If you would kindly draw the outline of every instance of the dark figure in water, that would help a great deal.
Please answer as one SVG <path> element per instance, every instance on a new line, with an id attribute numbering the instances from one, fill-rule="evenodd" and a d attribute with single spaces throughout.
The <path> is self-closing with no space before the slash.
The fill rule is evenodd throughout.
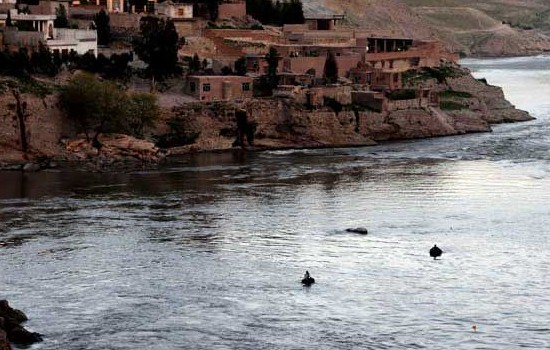
<path id="1" fill-rule="evenodd" d="M 308 271 L 306 271 L 304 275 L 304 277 L 301 282 L 303 282 L 301 283 L 307 286 L 309 286 L 314 283 L 315 283 L 315 279 L 311 277 Z"/>
<path id="2" fill-rule="evenodd" d="M 435 246 L 431 248 L 429 253 L 431 257 L 433 257 L 435 261 L 436 259 L 436 258 L 441 256 L 442 255 L 442 251 L 437 245 L 433 245 Z"/>

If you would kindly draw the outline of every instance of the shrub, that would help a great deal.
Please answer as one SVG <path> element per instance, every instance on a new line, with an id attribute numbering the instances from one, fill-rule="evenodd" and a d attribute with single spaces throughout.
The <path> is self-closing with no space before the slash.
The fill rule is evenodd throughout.
<path id="1" fill-rule="evenodd" d="M 94 75 L 82 73 L 73 77 L 66 86 L 62 88 L 60 96 L 61 105 L 68 118 L 74 120 L 89 140 L 93 133 L 93 139 L 96 145 L 99 134 L 105 132 L 115 132 L 126 133 L 137 137 L 141 137 L 145 128 L 152 125 L 158 114 L 158 109 L 154 95 L 139 93 L 129 94 L 111 81 L 98 81 Z"/>
<path id="2" fill-rule="evenodd" d="M 440 108 L 443 110 L 457 110 L 466 109 L 469 107 L 463 104 L 451 101 L 441 101 L 440 104 Z"/>
<path id="3" fill-rule="evenodd" d="M 462 91 L 448 90 L 444 90 L 439 93 L 441 98 L 450 98 L 454 97 L 461 98 L 471 98 L 472 96 L 472 94 L 468 92 Z"/>
<path id="4" fill-rule="evenodd" d="M 387 97 L 391 100 L 407 100 L 416 98 L 416 90 L 412 89 L 401 89 L 399 90 L 394 90 L 387 94 Z"/>

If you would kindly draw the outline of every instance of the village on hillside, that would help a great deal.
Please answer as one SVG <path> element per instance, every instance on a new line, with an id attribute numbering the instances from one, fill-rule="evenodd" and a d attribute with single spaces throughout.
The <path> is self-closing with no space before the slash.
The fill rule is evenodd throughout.
<path id="1" fill-rule="evenodd" d="M 264 146 L 361 145 L 380 140 L 450 135 L 467 132 L 490 130 L 491 108 L 507 108 L 512 106 L 474 99 L 478 90 L 488 90 L 483 95 L 504 99 L 501 92 L 470 77 L 464 81 L 467 92 L 460 86 L 446 86 L 447 78 L 469 75 L 457 65 L 458 55 L 447 51 L 441 42 L 416 40 L 407 36 L 349 26 L 346 15 L 315 6 L 304 6 L 300 1 L 238 0 L 123 1 L 119 0 L 0 0 L 0 74 L 18 76 L 27 74 L 53 77 L 87 71 L 100 76 L 100 82 L 78 75 L 71 79 L 76 92 L 61 88 L 61 109 L 76 121 L 74 133 L 83 132 L 97 149 L 100 144 L 99 135 L 108 131 L 143 137 L 145 128 L 157 114 L 157 107 L 164 109 L 165 127 L 157 128 L 154 145 L 163 148 L 192 145 L 197 150 L 222 149 L 245 145 L 245 135 L 251 147 L 255 137 L 265 139 Z M 98 116 L 92 91 L 105 80 L 117 82 L 105 96 L 123 101 L 128 96 L 117 87 L 124 84 L 126 91 L 143 93 L 129 95 L 130 100 Z M 18 145 L 26 145 L 28 140 L 18 140 L 27 134 L 14 130 L 4 138 L 13 138 Z M 61 138 L 72 137 L 62 127 L 54 132 Z M 22 130 L 25 113 L 17 112 Z M 113 116 L 126 117 L 125 121 L 112 121 Z M 471 109 L 475 109 L 478 119 L 472 117 Z M 13 92 L 19 106 L 19 92 Z M 142 95 L 153 92 L 153 98 Z M 42 86 L 32 83 L 32 89 Z"/>
<path id="2" fill-rule="evenodd" d="M 402 85 L 402 73 L 412 68 L 427 67 L 438 67 L 444 62 L 454 63 L 458 56 L 444 51 L 442 43 L 417 41 L 404 37 L 393 37 L 380 33 L 367 32 L 338 25 L 346 20 L 343 14 L 303 12 L 303 18 L 290 18 L 288 22 L 302 22 L 266 28 L 247 13 L 247 2 L 243 0 L 224 0 L 217 3 L 215 18 L 210 14 L 208 1 L 184 0 L 180 2 L 166 1 L 162 2 L 150 1 L 133 4 L 112 0 L 91 2 L 64 0 L 40 0 L 33 4 L 23 4 L 14 0 L 0 0 L 0 48 L 17 51 L 22 48 L 35 52 L 42 43 L 55 55 L 66 57 L 74 53 L 81 55 L 90 54 L 110 57 L 114 54 L 132 53 L 133 60 L 132 39 L 140 34 L 140 20 L 146 16 L 152 16 L 172 21 L 179 37 L 188 43 L 181 46 L 178 54 L 181 61 L 193 62 L 195 54 L 200 60 L 199 69 L 187 69 L 185 90 L 189 96 L 201 101 L 227 100 L 253 97 L 254 87 L 262 76 L 269 75 L 269 49 L 276 50 L 274 94 L 308 95 L 313 104 L 324 99 L 325 92 L 334 91 L 334 84 L 338 82 L 342 90 L 353 86 L 355 99 L 378 108 L 396 108 L 384 98 L 384 92 L 401 89 Z M 108 15 L 109 39 L 103 39 L 95 21 L 102 10 Z M 426 93 L 420 93 L 415 103 L 431 103 Z"/>

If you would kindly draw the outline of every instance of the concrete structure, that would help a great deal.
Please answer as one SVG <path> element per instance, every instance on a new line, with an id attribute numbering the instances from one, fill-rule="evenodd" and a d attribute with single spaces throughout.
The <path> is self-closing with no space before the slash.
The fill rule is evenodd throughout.
<path id="1" fill-rule="evenodd" d="M 336 27 L 338 21 L 342 21 L 345 17 L 344 15 L 318 14 L 304 14 L 306 27 L 310 30 L 334 30 Z"/>
<path id="2" fill-rule="evenodd" d="M 63 28 L 57 28 L 55 39 L 49 40 L 46 41 L 46 45 L 54 52 L 58 51 L 59 53 L 64 54 L 73 51 L 80 55 L 90 53 L 96 56 L 98 51 L 97 44 L 97 30 L 91 30 L 69 29 Z"/>
<path id="3" fill-rule="evenodd" d="M 202 101 L 230 100 L 251 98 L 253 95 L 253 80 L 251 77 L 241 76 L 188 76 L 185 92 Z"/>
<path id="4" fill-rule="evenodd" d="M 87 53 L 91 53 L 97 56 L 97 30 L 87 30 L 60 28 L 54 28 L 55 15 L 49 15 L 17 14 L 17 10 L 10 10 L 10 15 L 13 22 L 29 22 L 29 26 L 35 30 L 29 31 L 21 31 L 14 27 L 4 29 L 3 39 L 5 47 L 11 50 L 16 50 L 21 47 L 25 47 L 32 50 L 37 48 L 40 42 L 44 44 L 54 52 L 57 51 L 61 54 L 67 54 L 73 51 L 81 55 Z M 0 15 L 0 21 L 6 21 L 7 14 Z"/>
<path id="5" fill-rule="evenodd" d="M 11 19 L 14 24 L 18 22 L 29 22 L 29 27 L 32 27 L 34 31 L 44 34 L 44 39 L 53 38 L 54 36 L 54 21 L 56 17 L 55 15 L 45 15 L 23 14 L 24 13 L 18 14 L 16 9 L 10 10 L 10 15 Z M 0 23 L 3 27 L 5 24 L 7 18 L 7 14 L 0 14 Z"/>
<path id="6" fill-rule="evenodd" d="M 95 0 L 95 2 L 96 6 L 100 6 L 106 9 L 106 11 L 111 12 L 124 12 L 124 0 Z"/>
<path id="7" fill-rule="evenodd" d="M 165 16 L 171 19 L 177 32 L 180 37 L 195 36 L 201 32 L 201 25 L 198 19 L 193 17 L 193 3 L 176 3 L 169 0 L 158 4 L 154 7 L 156 12 L 159 16 Z"/>
<path id="8" fill-rule="evenodd" d="M 61 6 L 63 6 L 66 12 L 67 18 L 69 18 L 70 14 L 70 9 L 72 0 L 42 0 L 36 5 L 27 5 L 31 14 L 36 15 L 56 15 L 57 9 Z"/>
<path id="9" fill-rule="evenodd" d="M 158 15 L 162 15 L 167 17 L 171 19 L 193 19 L 193 3 L 176 3 L 169 0 L 161 3 L 157 4 L 155 9 Z"/>

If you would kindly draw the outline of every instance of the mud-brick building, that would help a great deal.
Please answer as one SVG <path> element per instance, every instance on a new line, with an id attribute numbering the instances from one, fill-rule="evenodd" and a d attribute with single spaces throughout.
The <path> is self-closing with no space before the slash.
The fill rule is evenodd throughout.
<path id="1" fill-rule="evenodd" d="M 217 101 L 253 98 L 253 78 L 244 76 L 189 76 L 186 83 L 185 92 L 201 101 Z"/>
<path id="2" fill-rule="evenodd" d="M 396 72 L 389 70 L 385 70 L 373 67 L 365 63 L 360 63 L 355 67 L 350 69 L 349 74 L 349 78 L 353 83 L 367 86 L 369 89 L 379 91 L 390 90 L 394 90 L 402 88 L 402 75 L 400 72 Z"/>

